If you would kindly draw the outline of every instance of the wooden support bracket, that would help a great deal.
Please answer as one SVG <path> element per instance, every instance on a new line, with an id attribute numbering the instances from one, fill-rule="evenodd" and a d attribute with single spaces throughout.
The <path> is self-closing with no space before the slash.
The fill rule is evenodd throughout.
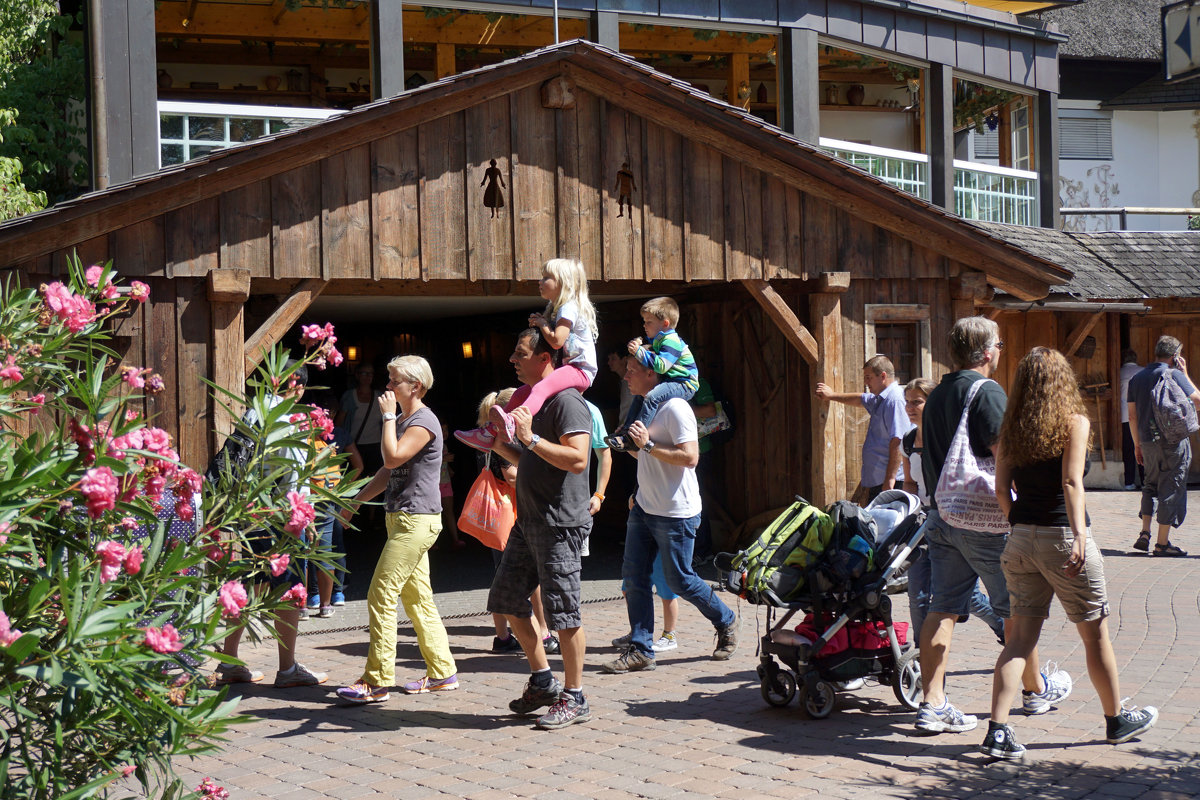
<path id="1" fill-rule="evenodd" d="M 759 304 L 792 345 L 797 349 L 808 364 L 815 364 L 819 358 L 819 352 L 816 340 L 798 319 L 792 310 L 767 281 L 756 279 L 745 279 L 740 282 Z"/>
<path id="2" fill-rule="evenodd" d="M 248 376 L 258 365 L 266 352 L 273 347 L 300 317 L 313 301 L 328 285 L 328 281 L 317 279 L 307 279 L 298 284 L 290 295 L 246 342 L 244 350 L 245 371 Z"/>
<path id="3" fill-rule="evenodd" d="M 851 272 L 824 272 L 819 275 L 818 280 L 818 291 L 822 293 L 844 293 L 850 288 Z"/>
<path id="4" fill-rule="evenodd" d="M 1064 348 L 1064 354 L 1070 356 L 1075 353 L 1083 341 L 1090 333 L 1104 316 L 1104 312 L 1100 311 L 1091 314 L 1079 323 L 1073 331 L 1067 337 Z"/>
<path id="5" fill-rule="evenodd" d="M 208 273 L 207 294 L 209 300 L 215 302 L 226 302 L 243 303 L 248 299 L 250 292 L 250 273 L 248 269 L 236 268 L 230 269 L 215 269 Z"/>

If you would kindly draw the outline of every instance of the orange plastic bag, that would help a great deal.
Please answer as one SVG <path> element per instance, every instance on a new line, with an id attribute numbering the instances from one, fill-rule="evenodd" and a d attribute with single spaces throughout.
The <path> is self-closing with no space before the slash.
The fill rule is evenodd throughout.
<path id="1" fill-rule="evenodd" d="M 473 536 L 492 549 L 503 550 L 516 519 L 515 499 L 511 488 L 497 479 L 489 468 L 485 467 L 474 483 L 468 495 L 458 521 L 459 529 Z"/>

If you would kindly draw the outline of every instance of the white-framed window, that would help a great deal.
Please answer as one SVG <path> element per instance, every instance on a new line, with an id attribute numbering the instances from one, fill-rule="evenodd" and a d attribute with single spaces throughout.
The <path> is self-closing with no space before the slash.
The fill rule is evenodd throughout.
<path id="1" fill-rule="evenodd" d="M 160 167 L 182 163 L 213 151 L 249 141 L 290 128 L 302 127 L 338 114 L 341 110 L 171 101 L 158 101 L 160 125 Z"/>
<path id="2" fill-rule="evenodd" d="M 877 354 L 887 356 L 893 363 L 896 381 L 904 384 L 916 377 L 927 377 L 932 379 L 933 371 L 929 306 L 924 304 L 865 304 L 864 362 Z"/>
<path id="3" fill-rule="evenodd" d="M 1059 151 L 1060 159 L 1082 160 L 1113 160 L 1112 129 L 1112 111 L 1087 109 L 1059 109 Z"/>
<path id="4" fill-rule="evenodd" d="M 1030 170 L 1032 163 L 1032 144 L 1031 117 L 1030 108 L 1027 100 L 1023 99 L 1011 109 L 1012 161 L 1011 168 L 1022 170 Z"/>

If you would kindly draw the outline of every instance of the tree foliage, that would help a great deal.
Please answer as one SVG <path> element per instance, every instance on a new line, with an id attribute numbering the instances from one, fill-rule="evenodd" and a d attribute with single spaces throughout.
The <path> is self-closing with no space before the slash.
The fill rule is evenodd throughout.
<path id="1" fill-rule="evenodd" d="M 12 203 L 0 201 L 0 218 L 28 212 L 30 202 L 40 198 L 40 207 L 77 195 L 89 185 L 86 130 L 85 60 L 82 38 L 71 30 L 74 20 L 59 13 L 55 0 L 0 0 L 0 110 L 15 112 L 0 116 L 0 159 L 17 160 L 0 169 L 0 192 L 22 198 Z"/>
<path id="2" fill-rule="evenodd" d="M 111 266 L 83 268 L 76 260 L 67 282 L 22 289 L 11 277 L 0 287 L 0 776 L 0 798 L 80 798 L 104 793 L 122 780 L 160 789 L 162 798 L 191 794 L 174 777 L 171 758 L 212 750 L 236 718 L 234 702 L 206 679 L 206 661 L 233 661 L 215 649 L 229 630 L 243 625 L 257 638 L 284 604 L 303 605 L 303 588 L 253 589 L 302 557 L 328 566 L 330 556 L 316 552 L 310 535 L 315 504 L 334 510 L 363 483 L 345 481 L 333 488 L 312 479 L 340 466 L 342 458 L 314 445 L 325 415 L 278 391 L 295 371 L 279 348 L 266 359 L 246 396 L 223 389 L 220 396 L 249 404 L 263 423 L 238 427 L 254 449 L 245 469 L 211 487 L 180 462 L 167 433 L 139 414 L 145 394 L 162 390 L 162 378 L 134 365 L 120 365 L 108 342 L 112 324 L 148 296 L 148 287 L 135 281 L 129 290 L 113 285 Z M 281 531 L 268 555 L 256 556 L 247 547 L 248 532 Z M 325 338 L 305 361 L 319 365 L 333 344 Z M 306 499 L 291 487 L 313 489 Z"/>

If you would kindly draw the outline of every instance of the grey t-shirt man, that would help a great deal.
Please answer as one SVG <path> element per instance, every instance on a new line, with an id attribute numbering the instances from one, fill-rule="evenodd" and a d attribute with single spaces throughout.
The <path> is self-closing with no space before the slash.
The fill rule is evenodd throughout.
<path id="1" fill-rule="evenodd" d="M 518 461 L 517 498 L 518 519 L 538 519 L 546 525 L 558 527 L 574 527 L 589 524 L 591 519 L 588 509 L 588 502 L 591 494 L 588 468 L 577 474 L 555 467 L 526 448 Z M 576 389 L 567 389 L 551 397 L 532 419 L 531 432 L 557 445 L 563 436 L 581 432 L 590 435 L 592 430 L 592 417 L 581 394 Z"/>

